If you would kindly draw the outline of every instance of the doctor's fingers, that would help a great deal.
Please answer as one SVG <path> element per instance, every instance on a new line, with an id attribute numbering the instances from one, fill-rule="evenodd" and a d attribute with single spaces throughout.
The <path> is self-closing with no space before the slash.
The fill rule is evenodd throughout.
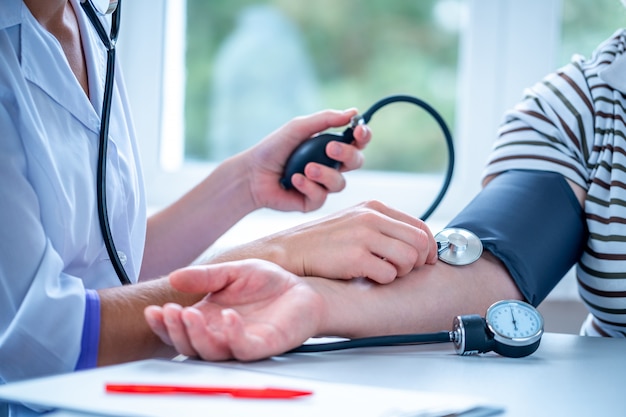
<path id="1" fill-rule="evenodd" d="M 360 247 L 355 251 L 347 250 L 341 255 L 349 260 L 353 266 L 352 276 L 357 276 L 366 277 L 381 284 L 386 284 L 391 282 L 397 278 L 407 274 L 416 267 L 424 265 L 427 259 L 428 253 L 402 241 L 384 236 L 372 240 L 366 243 L 367 246 Z"/>
<path id="2" fill-rule="evenodd" d="M 346 187 L 346 181 L 341 172 L 349 171 L 361 168 L 364 162 L 364 157 L 360 149 L 364 148 L 369 141 L 371 136 L 369 129 L 365 126 L 360 126 L 356 129 L 360 137 L 352 144 L 348 144 L 337 141 L 332 141 L 328 143 L 325 149 L 326 154 L 331 158 L 341 163 L 339 170 L 317 163 L 310 163 L 305 166 L 304 175 L 307 181 L 300 178 L 294 178 L 294 186 L 312 202 L 309 206 L 317 208 L 323 203 L 327 192 L 340 192 Z"/>
<path id="3" fill-rule="evenodd" d="M 425 263 L 434 264 L 437 260 L 437 248 L 435 239 L 429 227 L 422 220 L 390 207 L 378 201 L 373 200 L 362 203 L 355 207 L 356 213 L 365 214 L 365 221 L 372 221 L 379 225 L 379 230 L 383 233 L 393 237 L 396 237 L 412 245 L 422 253 L 427 253 Z M 369 210 L 384 215 L 379 218 L 367 215 Z"/>
<path id="4" fill-rule="evenodd" d="M 337 141 L 331 141 L 326 145 L 325 152 L 331 158 L 337 161 L 341 162 L 340 171 L 344 172 L 361 168 L 364 162 L 364 156 L 361 151 L 367 144 L 370 140 L 371 134 L 368 127 L 364 125 L 356 127 L 354 135 L 355 141 L 350 144 Z"/>
<path id="5" fill-rule="evenodd" d="M 369 142 L 371 141 L 372 135 L 371 131 L 367 125 L 363 124 L 354 128 L 353 136 L 355 140 L 353 144 L 355 146 L 359 149 L 364 149 Z"/>
<path id="6" fill-rule="evenodd" d="M 301 205 L 300 210 L 303 212 L 309 212 L 318 209 L 325 203 L 329 190 L 322 182 L 323 171 L 326 170 L 328 175 L 339 177 L 339 181 L 343 181 L 344 185 L 338 185 L 337 179 L 331 181 L 335 183 L 335 188 L 337 188 L 345 186 L 345 182 L 339 172 L 331 168 L 322 166 L 318 164 L 310 163 L 305 166 L 305 172 L 306 176 L 301 174 L 294 174 L 292 181 L 295 189 L 300 193 Z M 330 173 L 330 170 L 335 171 Z"/>
<path id="7" fill-rule="evenodd" d="M 407 243 L 406 241 L 393 238 L 384 237 L 369 243 L 370 257 L 362 265 L 367 268 L 365 272 L 368 277 L 380 283 L 386 283 L 390 282 L 394 279 L 405 275 L 415 268 L 427 264 L 430 256 L 430 245 L 426 239 L 418 239 L 419 243 Z M 393 267 L 395 274 L 394 276 L 389 276 L 387 270 L 388 268 L 385 263 Z M 382 275 L 376 276 L 375 271 L 380 271 Z"/>
<path id="8" fill-rule="evenodd" d="M 324 196 L 329 192 L 337 192 L 342 191 L 345 187 L 346 183 L 345 179 L 339 170 L 314 162 L 310 162 L 305 166 L 304 173 L 305 177 L 313 182 L 317 185 L 322 187 L 318 190 L 311 188 L 312 192 L 306 190 L 303 192 L 301 188 L 299 190 L 307 195 L 312 199 L 318 200 L 320 198 L 314 196 L 316 195 L 320 197 Z"/>
<path id="9" fill-rule="evenodd" d="M 320 132 L 322 132 L 330 128 L 341 127 L 350 123 L 351 118 L 357 114 L 357 110 L 353 108 L 344 110 L 324 110 L 309 115 L 297 117 L 286 123 L 279 131 L 289 134 L 300 139 L 312 136 Z"/>
<path id="10" fill-rule="evenodd" d="M 327 156 L 341 163 L 339 170 L 342 172 L 354 170 L 362 167 L 364 161 L 364 157 L 362 152 L 352 144 L 348 144 L 336 141 L 331 141 L 326 146 L 325 151 Z"/>

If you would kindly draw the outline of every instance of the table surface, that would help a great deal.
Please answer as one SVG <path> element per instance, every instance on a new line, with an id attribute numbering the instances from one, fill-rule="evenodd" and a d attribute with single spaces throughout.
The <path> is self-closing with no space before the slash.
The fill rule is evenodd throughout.
<path id="1" fill-rule="evenodd" d="M 623 389 L 622 382 L 626 373 L 626 361 L 623 357 L 626 350 L 626 339 L 591 338 L 572 335 L 548 333 L 544 335 L 539 350 L 529 357 L 516 359 L 491 354 L 463 357 L 456 354 L 451 344 L 367 348 L 321 353 L 291 354 L 252 363 L 229 362 L 228 366 L 283 375 L 337 382 L 426 391 L 469 394 L 506 407 L 505 417 L 619 415 L 623 413 L 624 401 L 620 394 Z M 48 415 L 52 417 L 77 417 L 72 413 L 60 411 Z"/>

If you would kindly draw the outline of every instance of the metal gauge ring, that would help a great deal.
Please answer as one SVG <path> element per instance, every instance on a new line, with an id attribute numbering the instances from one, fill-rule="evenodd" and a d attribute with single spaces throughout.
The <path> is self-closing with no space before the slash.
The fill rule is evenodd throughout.
<path id="1" fill-rule="evenodd" d="M 440 260 L 449 264 L 458 266 L 471 264 L 480 258 L 483 250 L 483 245 L 479 238 L 474 234 L 466 229 L 456 228 L 449 228 L 441 231 L 435 237 L 438 247 L 438 256 Z"/>

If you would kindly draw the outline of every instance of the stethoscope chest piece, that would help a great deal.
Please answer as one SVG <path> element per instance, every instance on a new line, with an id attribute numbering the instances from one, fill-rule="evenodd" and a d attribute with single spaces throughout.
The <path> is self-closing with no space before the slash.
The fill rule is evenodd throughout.
<path id="1" fill-rule="evenodd" d="M 471 264 L 480 258 L 483 250 L 483 245 L 479 238 L 474 234 L 467 230 L 459 228 L 449 228 L 441 231 L 435 237 L 438 247 L 438 256 L 440 260 L 449 264 L 458 266 Z"/>

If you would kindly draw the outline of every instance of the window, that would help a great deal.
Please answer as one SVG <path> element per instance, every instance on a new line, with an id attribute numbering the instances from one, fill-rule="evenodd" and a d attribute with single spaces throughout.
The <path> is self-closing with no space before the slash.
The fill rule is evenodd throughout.
<path id="1" fill-rule="evenodd" d="M 568 62 L 574 53 L 588 57 L 601 42 L 608 38 L 617 30 L 626 24 L 626 6 L 619 0 L 596 0 L 592 2 L 581 0 L 563 0 L 561 45 L 558 64 L 562 65 Z"/>
<path id="2" fill-rule="evenodd" d="M 293 117 L 327 108 L 358 107 L 363 112 L 377 100 L 392 94 L 410 94 L 425 100 L 439 110 L 449 125 L 454 125 L 458 39 L 465 7 L 461 0 L 405 2 L 390 2 L 383 0 L 332 2 L 297 2 L 281 0 L 263 0 L 217 1 L 187 0 L 187 22 L 185 134 L 185 159 L 193 161 L 219 161 L 252 145 Z M 447 147 L 438 126 L 423 110 L 407 104 L 394 104 L 378 112 L 370 123 L 375 139 L 365 151 L 366 159 L 365 172 L 349 174 L 347 192 L 332 196 L 322 212 L 336 210 L 368 199 L 377 198 L 399 207 L 405 199 L 398 198 L 410 188 L 427 196 L 404 205 L 405 210 L 419 215 L 436 195 L 447 164 Z"/>
<path id="3" fill-rule="evenodd" d="M 223 0 L 219 1 L 187 0 L 187 23 L 185 135 L 185 153 L 187 158 L 219 161 L 252 145 L 293 117 L 326 108 L 360 107 L 363 111 L 376 100 L 387 95 L 401 93 L 416 95 L 430 102 L 440 110 L 449 123 L 453 123 L 455 95 L 459 25 L 464 5 L 460 0 L 404 2 L 382 0 L 331 2 L 297 2 L 281 0 Z M 376 115 L 371 124 L 378 136 L 368 149 L 367 167 L 371 169 L 411 171 L 440 171 L 446 160 L 438 130 L 419 110 L 399 106 Z"/>
<path id="4" fill-rule="evenodd" d="M 288 0 L 223 0 L 201 1 L 133 0 L 124 2 L 120 50 L 142 150 L 150 203 L 156 207 L 170 202 L 208 174 L 213 163 L 257 140 L 293 116 L 325 108 L 359 107 L 363 111 L 374 101 L 388 94 L 403 93 L 421 97 L 440 111 L 454 133 L 457 156 L 454 182 L 442 206 L 432 218 L 435 230 L 477 193 L 483 164 L 504 111 L 518 101 L 524 88 L 564 63 L 575 51 L 586 55 L 623 23 L 624 9 L 617 0 L 423 0 L 410 2 L 394 0 L 292 2 Z M 417 109 L 395 105 L 378 112 L 370 124 L 376 138 L 366 151 L 367 169 L 349 174 L 347 190 L 330 198 L 324 210 L 333 211 L 370 198 L 380 199 L 414 215 L 420 215 L 439 189 L 446 162 L 445 146 L 435 124 Z M 303 221 L 302 214 L 259 213 L 276 221 L 246 223 L 240 227 L 262 234 Z"/>

